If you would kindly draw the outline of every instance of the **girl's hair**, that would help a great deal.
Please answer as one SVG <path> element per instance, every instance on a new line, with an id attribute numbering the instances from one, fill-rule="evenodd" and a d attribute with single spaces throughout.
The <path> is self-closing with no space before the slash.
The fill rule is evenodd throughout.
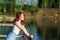
<path id="1" fill-rule="evenodd" d="M 12 22 L 19 21 L 20 19 L 21 14 L 23 14 L 25 16 L 23 13 L 24 12 L 17 12 L 15 20 Z M 21 20 L 21 25 L 22 24 L 24 24 L 24 20 Z"/>

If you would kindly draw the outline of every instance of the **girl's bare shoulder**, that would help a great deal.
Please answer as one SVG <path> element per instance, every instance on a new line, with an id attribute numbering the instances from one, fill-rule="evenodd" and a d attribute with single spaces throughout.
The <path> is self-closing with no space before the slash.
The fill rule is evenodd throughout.
<path id="1" fill-rule="evenodd" d="M 17 21 L 14 21 L 13 24 L 15 25 L 21 22 Z"/>

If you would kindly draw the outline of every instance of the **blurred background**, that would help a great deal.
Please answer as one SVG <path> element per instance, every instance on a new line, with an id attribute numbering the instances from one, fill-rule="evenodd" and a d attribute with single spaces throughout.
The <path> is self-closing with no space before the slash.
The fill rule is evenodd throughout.
<path id="1" fill-rule="evenodd" d="M 13 26 L 12 23 L 13 25 L 13 20 L 14 20 L 16 16 L 15 16 L 18 11 L 22 11 L 25 15 L 25 23 L 27 27 L 25 28 L 29 31 L 28 32 L 34 35 L 34 39 L 31 40 L 60 40 L 60 0 L 0 0 L 0 40 L 5 40 L 6 38 L 6 34 L 11 31 L 12 31 Z M 22 40 L 25 38 L 23 37 L 19 37 L 19 39 L 17 40 Z M 23 34 L 22 30 L 19 35 L 23 35 Z M 25 40 L 30 40 L 28 38 Z"/>

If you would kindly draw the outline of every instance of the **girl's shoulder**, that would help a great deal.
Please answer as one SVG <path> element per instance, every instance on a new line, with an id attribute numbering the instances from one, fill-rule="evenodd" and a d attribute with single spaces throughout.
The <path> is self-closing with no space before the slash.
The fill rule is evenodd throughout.
<path id="1" fill-rule="evenodd" d="M 19 23 L 19 21 L 14 21 L 13 24 Z"/>

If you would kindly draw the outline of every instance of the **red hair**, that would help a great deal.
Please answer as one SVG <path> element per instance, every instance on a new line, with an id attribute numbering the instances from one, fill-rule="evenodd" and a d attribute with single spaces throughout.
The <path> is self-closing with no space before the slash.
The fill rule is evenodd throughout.
<path id="1" fill-rule="evenodd" d="M 23 13 L 24 12 L 17 12 L 16 17 L 14 21 L 15 23 L 15 21 L 19 21 L 20 19 L 21 14 L 23 14 L 25 16 Z M 21 20 L 21 24 L 24 24 L 24 20 Z"/>

